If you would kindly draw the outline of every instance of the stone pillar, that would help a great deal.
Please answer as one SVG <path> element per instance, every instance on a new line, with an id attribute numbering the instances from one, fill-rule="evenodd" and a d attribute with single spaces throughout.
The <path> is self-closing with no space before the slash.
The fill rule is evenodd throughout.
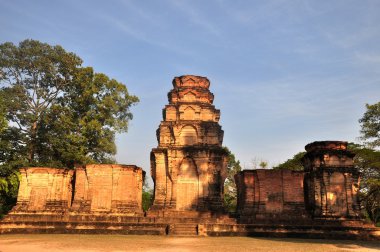
<path id="1" fill-rule="evenodd" d="M 307 152 L 303 159 L 306 174 L 305 178 L 306 192 L 306 205 L 311 216 L 321 218 L 348 218 L 359 217 L 360 213 L 359 205 L 357 195 L 357 191 L 359 187 L 359 173 L 353 164 L 353 158 L 355 154 L 347 150 L 347 142 L 335 141 L 322 141 L 308 144 L 305 148 Z"/>
<path id="2" fill-rule="evenodd" d="M 253 215 L 255 211 L 254 212 L 255 200 L 255 191 L 259 191 L 255 189 L 255 182 L 254 184 L 255 176 L 254 177 L 255 173 L 253 170 L 244 170 L 234 175 L 237 191 L 237 204 L 236 211 L 238 215 Z"/>
<path id="3" fill-rule="evenodd" d="M 154 184 L 154 203 L 153 207 L 156 211 L 164 208 L 167 201 L 167 161 L 166 163 L 167 157 L 167 152 L 164 150 L 155 149 L 157 150 L 152 151 L 151 156 L 151 172 Z"/>

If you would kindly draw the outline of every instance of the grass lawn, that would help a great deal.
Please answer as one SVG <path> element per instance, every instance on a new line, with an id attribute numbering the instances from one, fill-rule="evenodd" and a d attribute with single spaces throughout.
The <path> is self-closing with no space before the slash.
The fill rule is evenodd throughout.
<path id="1" fill-rule="evenodd" d="M 304 251 L 308 252 L 319 251 L 331 252 L 336 251 L 380 251 L 380 242 L 351 241 L 345 240 L 320 240 L 265 238 L 231 237 L 178 237 L 156 236 L 112 235 L 64 235 L 56 234 L 52 235 L 40 234 L 29 234 L 25 235 L 0 235 L 0 252 L 35 252 L 74 251 L 78 252 L 83 251 L 177 251 L 211 251 L 215 252 L 246 251 L 270 251 L 291 252 Z"/>

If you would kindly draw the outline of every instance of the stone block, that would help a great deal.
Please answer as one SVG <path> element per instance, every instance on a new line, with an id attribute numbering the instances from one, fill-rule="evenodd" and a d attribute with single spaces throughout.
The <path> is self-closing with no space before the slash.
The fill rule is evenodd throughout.
<path id="1" fill-rule="evenodd" d="M 81 168 L 76 168 L 75 190 L 73 203 L 71 209 L 72 211 L 83 212 L 101 213 L 101 212 L 124 213 L 142 213 L 142 189 L 145 172 L 139 167 L 132 165 L 102 164 L 91 164 Z"/>
<path id="2" fill-rule="evenodd" d="M 265 219 L 272 220 L 276 219 L 283 220 L 287 220 L 300 218 L 305 218 L 306 215 L 304 201 L 304 189 L 303 187 L 304 173 L 302 172 L 286 170 L 268 170 L 260 169 L 258 170 L 244 170 L 235 175 L 235 180 L 237 184 L 238 201 L 237 212 L 241 218 L 252 219 L 250 220 Z"/>
<path id="3" fill-rule="evenodd" d="M 67 211 L 70 206 L 72 198 L 72 182 L 74 171 L 66 169 L 60 169 L 44 167 L 29 167 L 29 168 L 20 168 L 20 184 L 16 206 L 12 210 L 13 213 L 32 212 L 58 212 Z"/>

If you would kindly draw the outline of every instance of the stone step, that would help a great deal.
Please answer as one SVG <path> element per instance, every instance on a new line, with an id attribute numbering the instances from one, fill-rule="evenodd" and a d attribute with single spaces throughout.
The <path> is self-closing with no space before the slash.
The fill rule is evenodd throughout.
<path id="1" fill-rule="evenodd" d="M 380 228 L 368 228 L 361 225 L 357 226 L 327 225 L 302 225 L 294 223 L 293 225 L 267 224 L 228 224 L 176 223 L 126 223 L 104 222 L 51 222 L 19 221 L 15 222 L 9 221 L 0 221 L 0 234 L 11 233 L 66 233 L 89 234 L 109 234 L 160 235 L 185 236 L 260 236 L 306 238 L 351 239 L 374 240 L 380 240 Z"/>
<path id="2" fill-rule="evenodd" d="M 125 214 L 111 213 L 105 215 L 93 214 L 89 214 L 81 213 L 77 214 L 69 212 L 70 213 L 51 213 L 11 213 L 4 217 L 1 221 L 20 222 L 26 221 L 31 222 L 60 222 L 83 223 L 93 222 L 118 223 L 164 223 L 173 224 L 190 223 L 188 224 L 197 223 L 208 223 L 231 224 L 236 224 L 236 219 L 226 216 L 209 218 L 202 218 L 168 217 L 164 218 L 160 217 L 153 217 L 131 216 Z"/>
<path id="3" fill-rule="evenodd" d="M 9 233 L 95 233 L 103 233 L 105 234 L 110 233 L 115 234 L 158 235 L 165 235 L 167 232 L 167 226 L 166 224 L 130 223 L 109 223 L 95 222 L 91 223 L 89 222 L 83 223 L 61 222 L 10 222 L 2 221 L 0 224 L 0 234 Z"/>
<path id="4" fill-rule="evenodd" d="M 373 240 L 380 240 L 380 228 L 374 228 L 376 227 L 369 228 L 361 226 L 355 226 L 357 227 L 349 226 L 315 225 L 301 225 L 293 224 L 295 225 L 265 224 L 239 224 L 235 225 L 213 224 L 200 224 L 198 227 L 198 235 L 205 236 L 254 236 L 261 237 L 259 236 L 278 237 L 301 238 L 334 239 L 350 239 Z"/>
<path id="5" fill-rule="evenodd" d="M 169 226 L 169 230 L 168 234 L 170 235 L 181 236 L 194 236 L 198 235 L 198 225 L 195 223 L 190 224 L 188 223 L 178 223 L 176 224 L 172 224 Z"/>

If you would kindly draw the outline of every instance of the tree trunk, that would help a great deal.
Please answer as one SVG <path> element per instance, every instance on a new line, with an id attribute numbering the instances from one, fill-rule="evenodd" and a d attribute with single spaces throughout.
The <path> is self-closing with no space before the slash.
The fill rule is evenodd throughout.
<path id="1" fill-rule="evenodd" d="M 37 121 L 34 121 L 31 128 L 31 136 L 29 147 L 28 156 L 28 160 L 30 164 L 34 159 L 35 151 L 36 140 L 37 130 L 37 129 Z"/>

